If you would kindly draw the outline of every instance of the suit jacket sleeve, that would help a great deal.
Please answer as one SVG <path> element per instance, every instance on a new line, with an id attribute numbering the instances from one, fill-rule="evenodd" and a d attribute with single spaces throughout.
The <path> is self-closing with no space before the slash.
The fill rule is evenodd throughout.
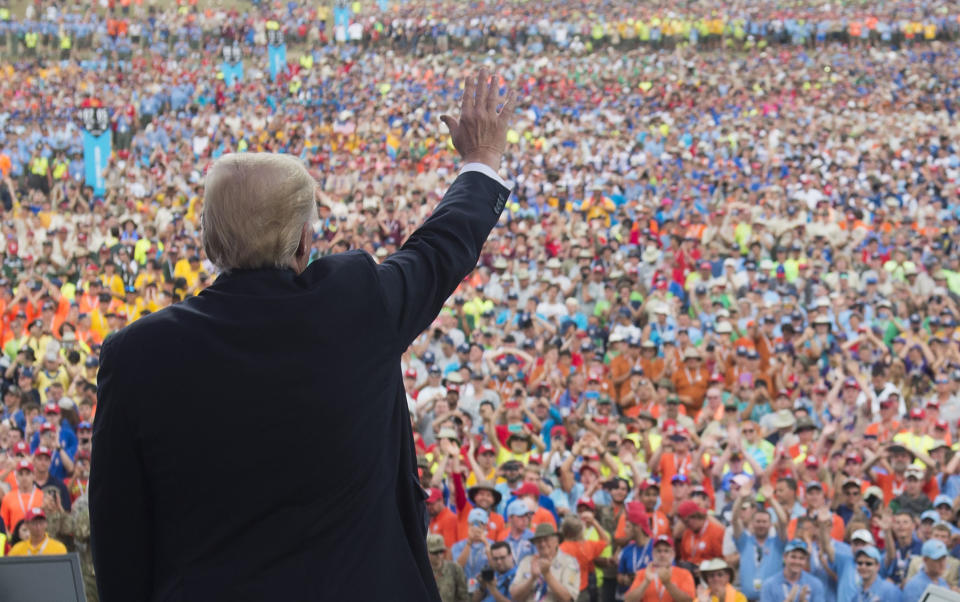
<path id="1" fill-rule="evenodd" d="M 100 597 L 103 602 L 149 599 L 153 590 L 154 550 L 151 503 L 148 493 L 140 447 L 136 442 L 136 422 L 131 418 L 133 397 L 120 386 L 120 374 L 131 374 L 131 368 L 117 365 L 123 361 L 121 350 L 116 349 L 117 335 L 106 340 L 101 351 L 101 364 L 98 375 L 98 407 L 94 422 L 90 484 L 90 506 L 91 548 Z"/>
<path id="2" fill-rule="evenodd" d="M 391 323 L 395 325 L 403 349 L 432 322 L 449 296 L 476 265 L 484 242 L 498 220 L 510 191 L 491 178 L 479 172 L 469 171 L 459 175 L 433 213 L 407 241 L 400 250 L 385 260 L 377 269 L 379 282 Z"/>

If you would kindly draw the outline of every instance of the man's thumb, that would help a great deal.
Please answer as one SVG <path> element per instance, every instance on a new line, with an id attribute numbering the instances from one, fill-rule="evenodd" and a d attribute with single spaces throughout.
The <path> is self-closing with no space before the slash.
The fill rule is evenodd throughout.
<path id="1" fill-rule="evenodd" d="M 452 134 L 457 124 L 457 120 L 447 115 L 441 115 L 440 119 L 447 127 L 450 133 Z"/>

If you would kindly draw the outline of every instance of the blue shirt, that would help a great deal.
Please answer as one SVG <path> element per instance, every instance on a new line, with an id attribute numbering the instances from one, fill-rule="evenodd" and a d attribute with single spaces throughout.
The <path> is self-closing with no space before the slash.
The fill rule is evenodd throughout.
<path id="1" fill-rule="evenodd" d="M 517 571 L 515 566 L 505 573 L 500 574 L 496 574 L 495 578 L 497 590 L 506 598 L 510 599 L 509 588 Z M 490 593 L 480 601 L 483 602 L 494 602 L 494 598 Z"/>
<path id="2" fill-rule="evenodd" d="M 852 602 L 857 599 L 857 595 L 861 588 L 861 580 L 857 571 L 852 549 L 849 544 L 834 541 L 834 562 L 831 568 L 837 576 L 837 601 L 842 602 Z"/>
<path id="3" fill-rule="evenodd" d="M 618 573 L 622 575 L 634 575 L 648 566 L 652 560 L 652 548 L 653 540 L 649 540 L 646 545 L 641 548 L 634 542 L 629 543 L 623 550 L 621 554 L 618 566 Z M 618 585 L 618 590 L 621 594 L 625 594 L 628 590 L 630 586 L 622 586 Z"/>
<path id="4" fill-rule="evenodd" d="M 510 547 L 514 560 L 515 566 L 518 566 L 520 561 L 527 556 L 535 553 L 534 545 L 529 541 L 533 534 L 529 529 L 519 538 L 514 538 L 511 532 L 502 540 L 507 542 Z"/>
<path id="5" fill-rule="evenodd" d="M 816 578 L 809 573 L 803 572 L 796 583 L 792 583 L 786 580 L 783 571 L 765 580 L 762 587 L 760 598 L 760 602 L 783 602 L 794 585 L 798 585 L 801 590 L 805 586 L 809 588 L 810 595 L 807 597 L 808 602 L 824 602 L 824 590 L 821 581 Z"/>
<path id="6" fill-rule="evenodd" d="M 903 549 L 895 539 L 893 547 L 888 545 L 884 552 L 886 556 L 895 555 L 888 567 L 886 557 L 885 558 L 882 571 L 882 576 L 889 579 L 895 584 L 900 585 L 905 579 L 911 556 L 916 555 L 920 555 L 922 550 L 922 541 L 914 534 L 911 544 Z"/>
<path id="7" fill-rule="evenodd" d="M 471 545 L 469 555 L 466 563 L 463 567 L 464 573 L 468 583 L 478 578 L 482 569 L 488 566 L 488 561 L 486 553 L 486 546 L 484 542 L 476 542 Z M 460 555 L 468 544 L 468 540 L 464 539 L 455 543 L 451 549 L 452 558 L 456 562 Z M 471 592 L 476 590 L 468 587 Z"/>
<path id="8" fill-rule="evenodd" d="M 878 575 L 871 587 L 865 590 L 859 587 L 853 600 L 857 602 L 901 602 L 903 599 L 903 593 L 894 585 Z"/>
<path id="9" fill-rule="evenodd" d="M 903 590 L 902 600 L 905 602 L 915 602 L 919 600 L 928 586 L 932 584 L 945 588 L 950 588 L 945 580 L 941 577 L 934 581 L 927 575 L 925 569 L 921 569 L 915 576 L 906 583 Z"/>
<path id="10" fill-rule="evenodd" d="M 777 574 L 782 574 L 783 567 L 782 560 L 785 542 L 778 537 L 767 536 L 761 545 L 755 535 L 744 530 L 739 537 L 734 541 L 740 556 L 739 566 L 740 590 L 749 600 L 754 600 L 760 597 L 760 591 L 754 586 L 757 580 L 763 582 Z"/>

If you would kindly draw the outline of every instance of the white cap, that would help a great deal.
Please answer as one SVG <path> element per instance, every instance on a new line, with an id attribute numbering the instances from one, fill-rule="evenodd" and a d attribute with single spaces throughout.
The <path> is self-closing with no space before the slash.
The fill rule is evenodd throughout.
<path id="1" fill-rule="evenodd" d="M 851 538 L 851 542 L 858 540 L 865 542 L 870 545 L 875 545 L 875 541 L 873 536 L 868 530 L 864 529 L 858 529 L 852 533 Z"/>

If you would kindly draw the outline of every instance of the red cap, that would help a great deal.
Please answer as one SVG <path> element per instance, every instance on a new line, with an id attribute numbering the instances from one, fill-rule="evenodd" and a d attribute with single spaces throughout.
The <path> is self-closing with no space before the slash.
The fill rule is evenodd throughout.
<path id="1" fill-rule="evenodd" d="M 654 487 L 660 490 L 660 484 L 656 480 L 648 478 L 643 481 L 639 484 L 639 490 L 642 491 Z"/>
<path id="2" fill-rule="evenodd" d="M 859 383 L 853 378 L 849 376 L 844 382 L 843 386 L 846 388 L 851 388 L 860 389 Z"/>
<path id="3" fill-rule="evenodd" d="M 20 454 L 25 455 L 30 455 L 29 447 L 26 442 L 20 441 L 15 444 L 12 449 L 13 456 L 14 455 Z"/>
<path id="4" fill-rule="evenodd" d="M 504 403 L 504 408 L 509 409 L 516 409 L 520 407 L 520 406 L 519 402 L 512 400 Z"/>
<path id="5" fill-rule="evenodd" d="M 673 431 L 672 436 L 689 438 L 689 431 L 684 427 L 678 427 Z"/>
<path id="6" fill-rule="evenodd" d="M 591 373 L 588 378 L 588 382 L 599 382 L 600 380 L 599 376 Z"/>
<path id="7" fill-rule="evenodd" d="M 821 393 L 827 393 L 829 390 L 825 385 L 821 384 L 817 384 L 813 389 L 814 392 Z"/>
<path id="8" fill-rule="evenodd" d="M 427 494 L 426 503 L 431 503 L 436 502 L 442 500 L 442 490 L 438 488 L 432 488 L 426 490 Z"/>
<path id="9" fill-rule="evenodd" d="M 846 456 L 846 461 L 852 461 L 858 464 L 862 464 L 863 463 L 863 459 L 859 454 L 855 453 L 851 453 Z"/>
<path id="10" fill-rule="evenodd" d="M 33 473 L 34 467 L 30 461 L 25 459 L 18 462 L 16 468 L 17 472 L 24 470 L 28 470 Z"/>
<path id="11" fill-rule="evenodd" d="M 639 526 L 644 533 L 649 537 L 652 533 L 649 517 L 643 504 L 639 502 L 629 502 L 625 505 L 626 513 L 626 519 L 630 522 Z"/>
<path id="12" fill-rule="evenodd" d="M 926 402 L 925 407 L 928 408 L 934 408 L 939 410 L 940 406 L 940 402 L 935 399 L 931 399 Z"/>
<path id="13" fill-rule="evenodd" d="M 893 406 L 897 404 L 897 401 L 889 397 L 885 397 L 882 401 L 881 400 L 879 405 L 882 407 L 888 407 Z"/>
<path id="14" fill-rule="evenodd" d="M 576 505 L 577 509 L 581 506 L 585 506 L 594 511 L 596 510 L 596 506 L 592 499 L 586 497 L 582 497 L 577 500 Z"/>
<path id="15" fill-rule="evenodd" d="M 720 383 L 724 382 L 724 377 L 720 374 L 715 372 L 711 375 L 710 380 L 711 383 Z"/>
<path id="16" fill-rule="evenodd" d="M 589 470 L 593 472 L 599 476 L 599 474 L 597 470 L 592 466 L 586 463 L 583 463 L 580 468 L 580 473 L 581 473 L 586 470 Z"/>
<path id="17" fill-rule="evenodd" d="M 909 418 L 914 419 L 925 419 L 926 415 L 924 410 L 919 408 L 915 408 L 910 410 L 909 414 Z"/>
<path id="18" fill-rule="evenodd" d="M 34 456 L 44 455 L 48 457 L 52 458 L 52 451 L 48 447 L 44 446 L 39 446 L 34 453 Z"/>
<path id="19" fill-rule="evenodd" d="M 653 543 L 654 547 L 659 544 L 664 543 L 669 545 L 672 547 L 674 544 L 673 539 L 669 536 L 665 534 L 660 534 L 662 535 L 657 536 Z"/>
<path id="20" fill-rule="evenodd" d="M 46 520 L 46 516 L 44 510 L 39 507 L 33 507 L 28 510 L 24 519 L 29 522 L 30 521 L 40 519 Z"/>
<path id="21" fill-rule="evenodd" d="M 45 405 L 45 411 L 44 409 L 45 414 L 55 414 L 59 415 L 61 412 L 58 404 L 54 402 L 50 402 Z"/>
<path id="22" fill-rule="evenodd" d="M 804 460 L 805 466 L 812 468 L 816 468 L 820 465 L 818 460 L 815 456 L 809 455 Z"/>
<path id="23" fill-rule="evenodd" d="M 777 395 L 779 397 L 788 397 L 789 399 L 790 394 L 788 390 L 782 388 L 778 390 Z"/>
<path id="24" fill-rule="evenodd" d="M 91 453 L 87 450 L 79 450 L 76 455 L 75 460 L 77 461 L 81 460 L 85 460 L 89 461 L 91 458 Z"/>
<path id="25" fill-rule="evenodd" d="M 949 426 L 947 422 L 944 420 L 940 419 L 935 422 L 935 428 L 943 430 L 948 430 Z"/>
<path id="26" fill-rule="evenodd" d="M 695 502 L 691 500 L 684 500 L 679 506 L 677 510 L 677 514 L 682 520 L 696 514 L 705 514 L 704 510 Z"/>
<path id="27" fill-rule="evenodd" d="M 41 433 L 48 432 L 55 432 L 56 430 L 56 426 L 51 423 L 43 423 L 40 427 L 40 429 L 39 429 Z"/>
<path id="28" fill-rule="evenodd" d="M 528 464 L 542 465 L 542 456 L 537 453 L 531 453 L 528 458 Z"/>
<path id="29" fill-rule="evenodd" d="M 492 453 L 496 453 L 495 449 L 492 445 L 486 444 L 481 444 L 477 449 L 477 454 Z"/>
<path id="30" fill-rule="evenodd" d="M 531 495 L 539 498 L 540 492 L 538 486 L 532 483 L 525 483 L 511 493 L 517 497 L 523 497 L 529 495 Z"/>
<path id="31" fill-rule="evenodd" d="M 452 383 L 447 385 L 446 390 L 449 392 L 458 392 L 459 394 L 459 385 Z"/>
<path id="32" fill-rule="evenodd" d="M 711 269 L 712 267 L 711 263 L 707 261 L 704 261 L 700 263 L 700 268 L 703 269 Z"/>
<path id="33" fill-rule="evenodd" d="M 568 433 L 565 427 L 561 425 L 556 425 L 551 428 L 550 433 L 551 437 L 555 437 L 562 434 L 565 438 L 568 434 Z"/>
<path id="34" fill-rule="evenodd" d="M 410 378 L 417 378 L 417 372 L 414 368 L 410 368 L 405 371 L 404 376 Z"/>

